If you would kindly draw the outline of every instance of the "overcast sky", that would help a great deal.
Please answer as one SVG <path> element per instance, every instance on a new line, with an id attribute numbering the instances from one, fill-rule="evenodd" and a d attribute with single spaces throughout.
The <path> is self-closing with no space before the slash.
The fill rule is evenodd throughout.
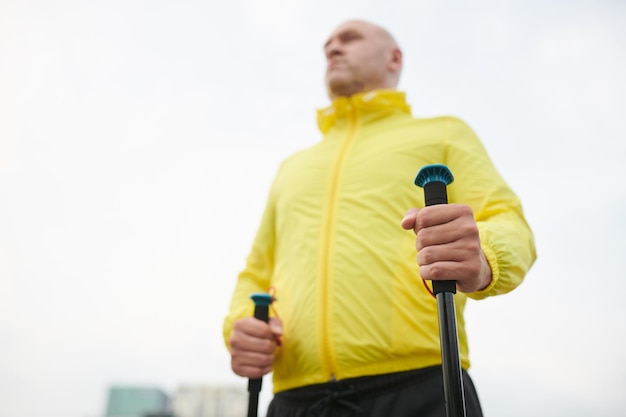
<path id="1" fill-rule="evenodd" d="M 282 158 L 321 139 L 315 123 L 315 109 L 328 104 L 323 85 L 323 42 L 336 25 L 349 18 L 366 18 L 389 28 L 403 48 L 406 61 L 401 86 L 418 116 L 453 115 L 463 118 L 479 135 L 499 170 L 520 197 L 537 242 L 538 259 L 524 283 L 512 294 L 467 304 L 467 316 L 473 375 L 487 417 L 626 416 L 626 308 L 623 298 L 626 285 L 624 232 L 626 225 L 626 1 L 502 1 L 180 0 L 176 1 L 102 0 L 0 0 L 0 417 L 102 417 L 110 384 L 159 386 L 171 393 L 181 384 L 247 384 L 232 374 L 220 331 L 231 293 L 252 241 L 271 181 Z M 271 385 L 266 377 L 262 403 L 268 402 Z"/>

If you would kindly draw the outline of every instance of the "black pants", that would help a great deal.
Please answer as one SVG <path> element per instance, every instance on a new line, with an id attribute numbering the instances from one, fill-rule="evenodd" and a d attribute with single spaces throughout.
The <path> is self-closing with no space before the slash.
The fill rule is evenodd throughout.
<path id="1" fill-rule="evenodd" d="M 411 371 L 382 375 L 355 378 L 289 390 L 276 394 L 269 406 L 267 417 L 446 417 L 442 369 L 438 366 Z M 482 412 L 476 391 L 469 375 L 463 370 L 463 382 L 467 417 L 482 417 Z"/>

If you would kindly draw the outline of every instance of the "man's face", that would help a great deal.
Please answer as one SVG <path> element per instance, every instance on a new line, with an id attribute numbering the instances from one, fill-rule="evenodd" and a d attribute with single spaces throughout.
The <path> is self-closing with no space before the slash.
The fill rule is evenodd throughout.
<path id="1" fill-rule="evenodd" d="M 380 28 L 364 22 L 355 21 L 342 24 L 333 32 L 324 46 L 327 64 L 325 80 L 329 96 L 333 99 L 340 96 L 349 96 L 353 94 L 378 88 L 385 88 L 388 74 L 388 63 L 391 57 L 391 41 Z"/>

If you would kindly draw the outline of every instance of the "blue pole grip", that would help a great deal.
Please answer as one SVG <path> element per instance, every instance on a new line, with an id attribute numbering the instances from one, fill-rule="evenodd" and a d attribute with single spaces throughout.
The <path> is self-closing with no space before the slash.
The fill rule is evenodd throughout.
<path id="1" fill-rule="evenodd" d="M 267 322 L 269 321 L 269 307 L 273 300 L 272 296 L 270 294 L 262 293 L 253 293 L 250 297 L 254 302 L 255 306 L 254 313 L 254 317 L 260 320 Z"/>
<path id="2" fill-rule="evenodd" d="M 454 181 L 454 177 L 448 167 L 442 164 L 431 164 L 423 167 L 418 173 L 414 181 L 415 185 L 424 188 L 425 206 L 429 206 L 439 204 L 446 204 L 448 203 L 446 186 Z"/>

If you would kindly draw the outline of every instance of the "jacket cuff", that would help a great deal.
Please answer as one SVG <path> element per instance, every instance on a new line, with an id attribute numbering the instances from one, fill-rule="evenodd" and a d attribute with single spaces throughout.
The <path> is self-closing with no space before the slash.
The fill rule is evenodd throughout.
<path id="1" fill-rule="evenodd" d="M 489 296 L 497 294 L 493 290 L 497 284 L 500 276 L 500 273 L 498 261 L 496 253 L 492 248 L 483 244 L 482 249 L 491 269 L 492 274 L 492 278 L 490 284 L 483 289 L 467 294 L 467 296 L 473 299 L 478 300 L 483 299 Z"/>

